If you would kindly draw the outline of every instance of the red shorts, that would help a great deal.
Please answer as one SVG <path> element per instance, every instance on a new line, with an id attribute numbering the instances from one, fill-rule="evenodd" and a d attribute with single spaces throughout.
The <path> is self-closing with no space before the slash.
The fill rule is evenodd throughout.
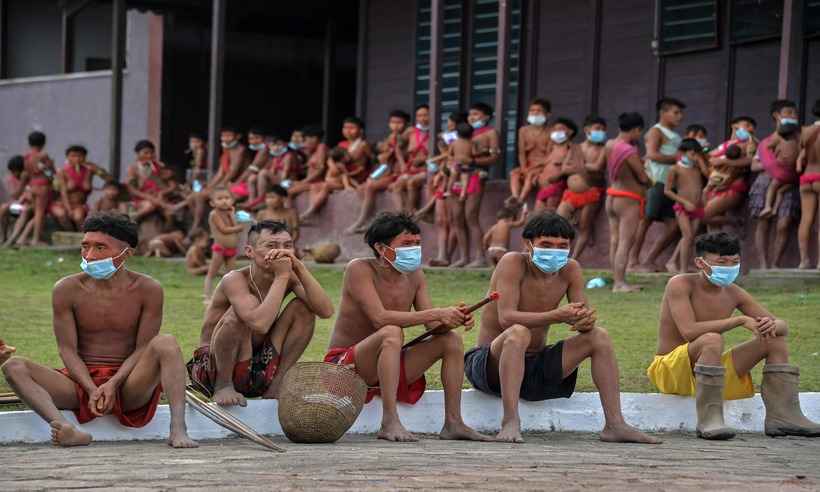
<path id="1" fill-rule="evenodd" d="M 687 211 L 680 203 L 676 203 L 672 206 L 676 214 L 686 214 L 690 219 L 695 220 L 699 220 L 705 218 L 705 211 L 704 207 L 700 207 L 691 212 Z"/>
<path id="2" fill-rule="evenodd" d="M 137 428 L 145 426 L 152 420 L 159 402 L 162 391 L 162 387 L 158 383 L 149 402 L 141 408 L 128 411 L 124 411 L 121 405 L 122 396 L 118 393 L 112 412 L 123 426 Z M 83 388 L 75 382 L 76 395 L 79 402 L 79 408 L 73 411 L 79 423 L 84 424 L 98 417 L 92 413 L 88 406 L 90 397 Z M 112 378 L 121 366 L 88 366 L 89 373 L 95 385 L 100 386 Z M 57 371 L 70 378 L 69 371 L 64 368 Z"/>
<path id="3" fill-rule="evenodd" d="M 645 197 L 641 196 L 640 194 L 625 190 L 618 189 L 614 188 L 609 188 L 606 190 L 606 194 L 614 198 L 624 198 L 632 200 L 638 202 L 640 209 L 640 217 L 643 219 L 645 215 L 646 201 Z"/>
<path id="4" fill-rule="evenodd" d="M 408 384 L 406 376 L 404 353 L 402 350 L 400 365 L 400 370 L 399 381 L 397 391 L 397 400 L 402 403 L 415 404 L 422 396 L 426 388 L 426 378 L 423 376 L 417 380 Z M 355 346 L 345 348 L 337 347 L 329 349 L 324 359 L 325 362 L 341 365 L 353 365 L 355 370 Z M 380 391 L 379 387 L 369 387 L 366 398 L 366 403 L 371 401 L 375 396 L 380 395 Z"/>
<path id="5" fill-rule="evenodd" d="M 470 177 L 468 181 L 466 193 L 467 195 L 471 195 L 478 194 L 481 190 L 481 178 L 477 173 L 473 173 Z M 452 194 L 460 195 L 461 191 L 461 187 L 459 183 L 457 183 L 452 186 Z"/>
<path id="6" fill-rule="evenodd" d="M 728 187 L 718 190 L 712 190 L 707 193 L 707 198 L 710 200 L 716 197 L 738 195 L 748 192 L 748 186 L 745 180 L 741 178 L 736 178 Z"/>
<path id="7" fill-rule="evenodd" d="M 211 251 L 215 254 L 221 254 L 224 258 L 228 259 L 232 258 L 236 256 L 238 252 L 238 248 L 226 248 L 221 245 L 214 243 L 211 248 Z"/>
<path id="8" fill-rule="evenodd" d="M 568 190 L 564 191 L 561 202 L 568 202 L 575 209 L 580 209 L 587 205 L 597 203 L 600 199 L 602 193 L 602 189 L 597 187 L 591 187 L 589 190 L 579 193 Z"/>
<path id="9" fill-rule="evenodd" d="M 544 202 L 553 197 L 562 197 L 567 187 L 566 180 L 562 180 L 555 183 L 549 185 L 539 190 L 536 196 L 536 201 Z"/>
<path id="10" fill-rule="evenodd" d="M 233 382 L 235 390 L 247 397 L 260 397 L 266 392 L 278 370 L 280 357 L 275 348 L 267 336 L 262 345 L 253 349 L 253 353 L 250 359 L 236 362 L 233 369 Z M 186 365 L 191 380 L 199 390 L 210 396 L 213 394 L 217 367 L 206 345 L 195 350 L 193 358 Z"/>
<path id="11" fill-rule="evenodd" d="M 229 190 L 235 197 L 240 198 L 247 198 L 249 195 L 248 185 L 246 181 L 242 181 L 231 186 Z"/>
<path id="12" fill-rule="evenodd" d="M 815 182 L 820 182 L 820 173 L 807 173 L 800 176 L 800 185 L 809 185 Z"/>

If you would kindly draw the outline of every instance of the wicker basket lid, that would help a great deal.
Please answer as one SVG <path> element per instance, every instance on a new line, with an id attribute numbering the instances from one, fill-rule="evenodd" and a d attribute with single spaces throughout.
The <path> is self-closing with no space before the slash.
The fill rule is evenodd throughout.
<path id="1" fill-rule="evenodd" d="M 297 364 L 288 371 L 283 380 L 278 403 L 278 413 L 280 424 L 285 434 L 291 441 L 299 443 L 331 443 L 337 441 L 352 426 L 363 407 L 367 390 L 366 384 L 354 371 L 343 366 L 321 362 L 303 362 Z"/>

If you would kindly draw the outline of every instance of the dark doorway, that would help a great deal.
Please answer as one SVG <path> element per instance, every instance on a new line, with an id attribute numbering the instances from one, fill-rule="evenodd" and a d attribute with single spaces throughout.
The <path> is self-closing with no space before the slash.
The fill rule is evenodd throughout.
<path id="1" fill-rule="evenodd" d="M 335 23 L 333 87 L 329 117 L 330 134 L 325 139 L 333 145 L 340 139 L 341 120 L 355 111 L 355 89 L 357 28 L 357 3 L 347 2 L 342 6 L 328 0 L 301 0 L 297 2 L 272 2 L 264 0 L 247 0 L 242 2 L 229 2 L 227 6 L 223 122 L 241 129 L 258 128 L 288 138 L 291 131 L 309 124 L 321 125 L 322 121 L 324 64 L 326 35 L 329 20 Z M 165 12 L 163 50 L 162 153 L 166 163 L 182 169 L 186 164 L 184 152 L 190 131 L 207 134 L 210 49 L 210 8 Z"/>

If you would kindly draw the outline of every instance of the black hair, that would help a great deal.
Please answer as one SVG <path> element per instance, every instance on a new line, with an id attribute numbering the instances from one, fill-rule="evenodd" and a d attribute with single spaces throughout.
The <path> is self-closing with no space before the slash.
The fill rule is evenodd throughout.
<path id="1" fill-rule="evenodd" d="M 691 132 L 699 133 L 703 133 L 703 135 L 708 135 L 708 133 L 706 127 L 700 124 L 692 124 L 688 126 L 687 126 L 685 131 L 685 135 Z"/>
<path id="2" fill-rule="evenodd" d="M 105 213 L 94 213 L 88 216 L 84 222 L 82 228 L 82 233 L 94 232 L 98 232 L 102 233 L 126 243 L 132 248 L 136 248 L 138 244 L 138 225 L 125 214 L 113 213 L 103 212 Z"/>
<path id="3" fill-rule="evenodd" d="M 376 244 L 382 244 L 387 245 L 397 236 L 404 232 L 412 234 L 420 234 L 420 228 L 409 214 L 390 212 L 383 212 L 376 217 L 368 228 L 364 236 L 364 240 L 373 251 L 375 256 L 379 258 L 379 254 L 375 247 Z"/>
<path id="4" fill-rule="evenodd" d="M 223 132 L 230 132 L 235 134 L 239 134 L 240 133 L 238 129 L 238 127 L 231 125 L 225 125 L 220 128 L 220 133 Z"/>
<path id="5" fill-rule="evenodd" d="M 820 99 L 817 99 L 814 104 L 812 108 L 812 114 L 817 117 L 820 118 Z"/>
<path id="6" fill-rule="evenodd" d="M 448 115 L 448 119 L 456 124 L 467 121 L 468 117 L 467 113 L 459 111 L 457 112 L 453 112 Z"/>
<path id="7" fill-rule="evenodd" d="M 349 154 L 347 150 L 343 147 L 337 146 L 332 149 L 328 154 L 328 158 L 333 160 L 335 162 L 341 162 L 348 158 L 349 158 Z"/>
<path id="8" fill-rule="evenodd" d="M 287 139 L 278 134 L 273 134 L 271 135 L 270 136 L 270 141 L 273 142 L 287 142 Z"/>
<path id="9" fill-rule="evenodd" d="M 7 162 L 7 169 L 12 172 L 23 172 L 25 162 L 23 156 L 19 155 L 13 155 Z"/>
<path id="10" fill-rule="evenodd" d="M 410 120 L 410 115 L 404 111 L 399 109 L 395 109 L 389 112 L 388 118 L 398 118 L 402 119 L 405 123 L 406 125 Z"/>
<path id="11" fill-rule="evenodd" d="M 34 147 L 41 148 L 45 146 L 46 142 L 46 135 L 42 132 L 38 131 L 34 131 L 28 134 L 28 142 L 30 147 Z"/>
<path id="12" fill-rule="evenodd" d="M 556 124 L 561 124 L 567 127 L 573 134 L 569 137 L 570 140 L 575 137 L 578 133 L 578 128 L 576 123 L 571 119 L 567 117 L 562 116 L 555 119 L 552 124 L 553 126 Z"/>
<path id="13" fill-rule="evenodd" d="M 208 231 L 201 227 L 194 228 L 196 229 L 191 230 L 189 234 L 192 240 L 196 240 L 202 237 L 206 237 L 209 238 L 210 236 L 208 232 Z"/>
<path id="14" fill-rule="evenodd" d="M 469 124 L 465 122 L 461 122 L 456 125 L 456 132 L 459 138 L 471 139 L 473 134 L 473 127 Z"/>
<path id="15" fill-rule="evenodd" d="M 365 129 L 365 125 L 364 121 L 360 118 L 356 116 L 348 116 L 350 117 L 346 117 L 343 121 L 343 124 L 349 123 L 357 126 L 361 129 L 363 130 Z"/>
<path id="16" fill-rule="evenodd" d="M 756 128 L 757 127 L 757 123 L 755 119 L 750 116 L 737 116 L 731 120 L 730 125 L 731 126 L 744 121 L 750 124 L 754 127 Z"/>
<path id="17" fill-rule="evenodd" d="M 206 141 L 206 137 L 202 133 L 194 131 L 189 133 L 189 138 L 195 138 L 204 141 Z"/>
<path id="18" fill-rule="evenodd" d="M 487 104 L 482 102 L 476 102 L 470 106 L 469 110 L 475 110 L 479 111 L 492 118 L 494 114 L 493 108 Z"/>
<path id="19" fill-rule="evenodd" d="M 263 137 L 267 135 L 265 131 L 258 127 L 253 127 L 248 130 L 248 134 L 252 134 L 256 135 L 263 136 Z"/>
<path id="20" fill-rule="evenodd" d="M 429 105 L 425 103 L 424 103 L 417 105 L 414 109 L 414 113 L 421 109 L 427 109 L 429 112 Z"/>
<path id="21" fill-rule="evenodd" d="M 686 105 L 681 101 L 675 98 L 668 97 L 664 97 L 657 101 L 656 106 L 656 111 L 665 111 L 671 107 L 677 107 L 682 110 L 686 108 Z"/>
<path id="22" fill-rule="evenodd" d="M 637 128 L 641 129 L 641 130 L 645 128 L 645 123 L 642 115 L 636 112 L 629 112 L 627 113 L 621 113 L 618 118 L 618 123 L 620 131 L 627 132 Z"/>
<path id="23" fill-rule="evenodd" d="M 701 235 L 696 238 L 695 243 L 695 254 L 700 257 L 707 253 L 711 253 L 720 256 L 728 256 L 739 255 L 741 252 L 741 244 L 737 236 L 733 234 L 725 232 L 715 232 Z"/>
<path id="24" fill-rule="evenodd" d="M 778 113 L 786 108 L 792 108 L 797 109 L 797 106 L 795 102 L 787 99 L 777 99 L 771 103 L 769 112 L 771 116 L 774 113 Z"/>
<path id="25" fill-rule="evenodd" d="M 529 220 L 522 231 L 522 237 L 528 240 L 532 240 L 538 237 L 558 237 L 566 239 L 573 240 L 575 236 L 575 231 L 569 221 L 558 214 L 546 212 L 541 214 L 536 215 Z"/>
<path id="26" fill-rule="evenodd" d="M 304 137 L 315 137 L 321 140 L 324 136 L 324 130 L 318 126 L 313 125 L 304 127 L 301 131 Z"/>
<path id="27" fill-rule="evenodd" d="M 273 193 L 282 197 L 285 198 L 288 196 L 288 192 L 285 188 L 278 184 L 274 185 L 273 185 L 267 190 L 266 194 L 269 193 Z"/>
<path id="28" fill-rule="evenodd" d="M 276 234 L 280 232 L 288 232 L 290 235 L 290 231 L 286 223 L 281 221 L 268 220 L 264 220 L 254 224 L 250 229 L 248 235 L 248 244 L 255 245 L 256 241 L 261 233 L 266 230 L 270 232 L 270 234 Z"/>
<path id="29" fill-rule="evenodd" d="M 679 146 L 679 150 L 681 153 L 689 151 L 694 151 L 699 153 L 702 152 L 702 147 L 699 142 L 695 139 L 691 138 L 684 138 Z"/>
<path id="30" fill-rule="evenodd" d="M 777 129 L 777 133 L 782 137 L 786 139 L 791 139 L 799 135 L 800 131 L 800 126 L 796 124 L 789 123 L 787 124 L 781 124 Z"/>
<path id="31" fill-rule="evenodd" d="M 68 156 L 68 154 L 73 152 L 83 154 L 81 155 L 85 156 L 88 154 L 87 150 L 84 146 L 80 145 L 70 145 L 66 150 L 64 155 Z"/>
<path id="32" fill-rule="evenodd" d="M 136 153 L 138 153 L 144 149 L 149 149 L 153 151 L 157 150 L 156 149 L 155 146 L 151 141 L 147 140 L 140 140 L 135 144 L 134 151 Z"/>
<path id="33" fill-rule="evenodd" d="M 739 159 L 742 155 L 742 150 L 739 145 L 734 144 L 730 144 L 726 149 L 724 154 L 726 158 L 730 160 L 734 160 Z"/>
<path id="34" fill-rule="evenodd" d="M 606 119 L 597 115 L 593 115 L 591 114 L 586 117 L 582 126 L 587 127 L 595 124 L 599 124 L 606 128 L 607 126 Z"/>
<path id="35" fill-rule="evenodd" d="M 510 219 L 515 218 L 518 213 L 518 209 L 514 207 L 508 206 L 504 206 L 499 208 L 496 214 L 496 218 L 499 220 L 504 219 Z"/>
<path id="36" fill-rule="evenodd" d="M 530 101 L 529 106 L 537 105 L 541 106 L 545 113 L 551 113 L 551 102 L 544 98 L 536 98 Z"/>

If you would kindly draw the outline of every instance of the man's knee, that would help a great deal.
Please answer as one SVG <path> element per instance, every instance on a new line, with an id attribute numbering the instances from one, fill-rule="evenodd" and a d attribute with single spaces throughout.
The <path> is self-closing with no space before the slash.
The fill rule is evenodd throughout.
<path id="1" fill-rule="evenodd" d="M 28 372 L 27 360 L 23 357 L 15 356 L 5 362 L 0 368 L 3 374 L 8 381 L 13 381 L 17 379 Z"/>
<path id="2" fill-rule="evenodd" d="M 159 334 L 153 338 L 149 344 L 149 349 L 151 350 L 161 359 L 169 357 L 181 357 L 181 349 L 175 337 L 168 334 Z"/>
<path id="3" fill-rule="evenodd" d="M 439 337 L 443 346 L 445 353 L 456 353 L 463 354 L 464 348 L 463 341 L 461 337 L 456 333 L 452 331 L 440 336 Z"/>
<path id="4" fill-rule="evenodd" d="M 519 351 L 524 351 L 529 346 L 531 339 L 531 334 L 529 329 L 522 325 L 516 325 L 518 324 L 512 326 L 505 331 L 505 338 L 503 344 L 503 349 L 509 349 Z"/>
<path id="5" fill-rule="evenodd" d="M 697 338 L 695 342 L 700 349 L 699 351 L 701 354 L 705 352 L 712 352 L 718 354 L 723 353 L 724 341 L 721 335 L 717 333 L 705 333 Z"/>
<path id="6" fill-rule="evenodd" d="M 388 348 L 401 349 L 403 342 L 403 330 L 399 327 L 395 325 L 389 325 L 382 327 L 379 331 L 382 336 L 382 344 L 381 342 L 382 349 Z"/>

